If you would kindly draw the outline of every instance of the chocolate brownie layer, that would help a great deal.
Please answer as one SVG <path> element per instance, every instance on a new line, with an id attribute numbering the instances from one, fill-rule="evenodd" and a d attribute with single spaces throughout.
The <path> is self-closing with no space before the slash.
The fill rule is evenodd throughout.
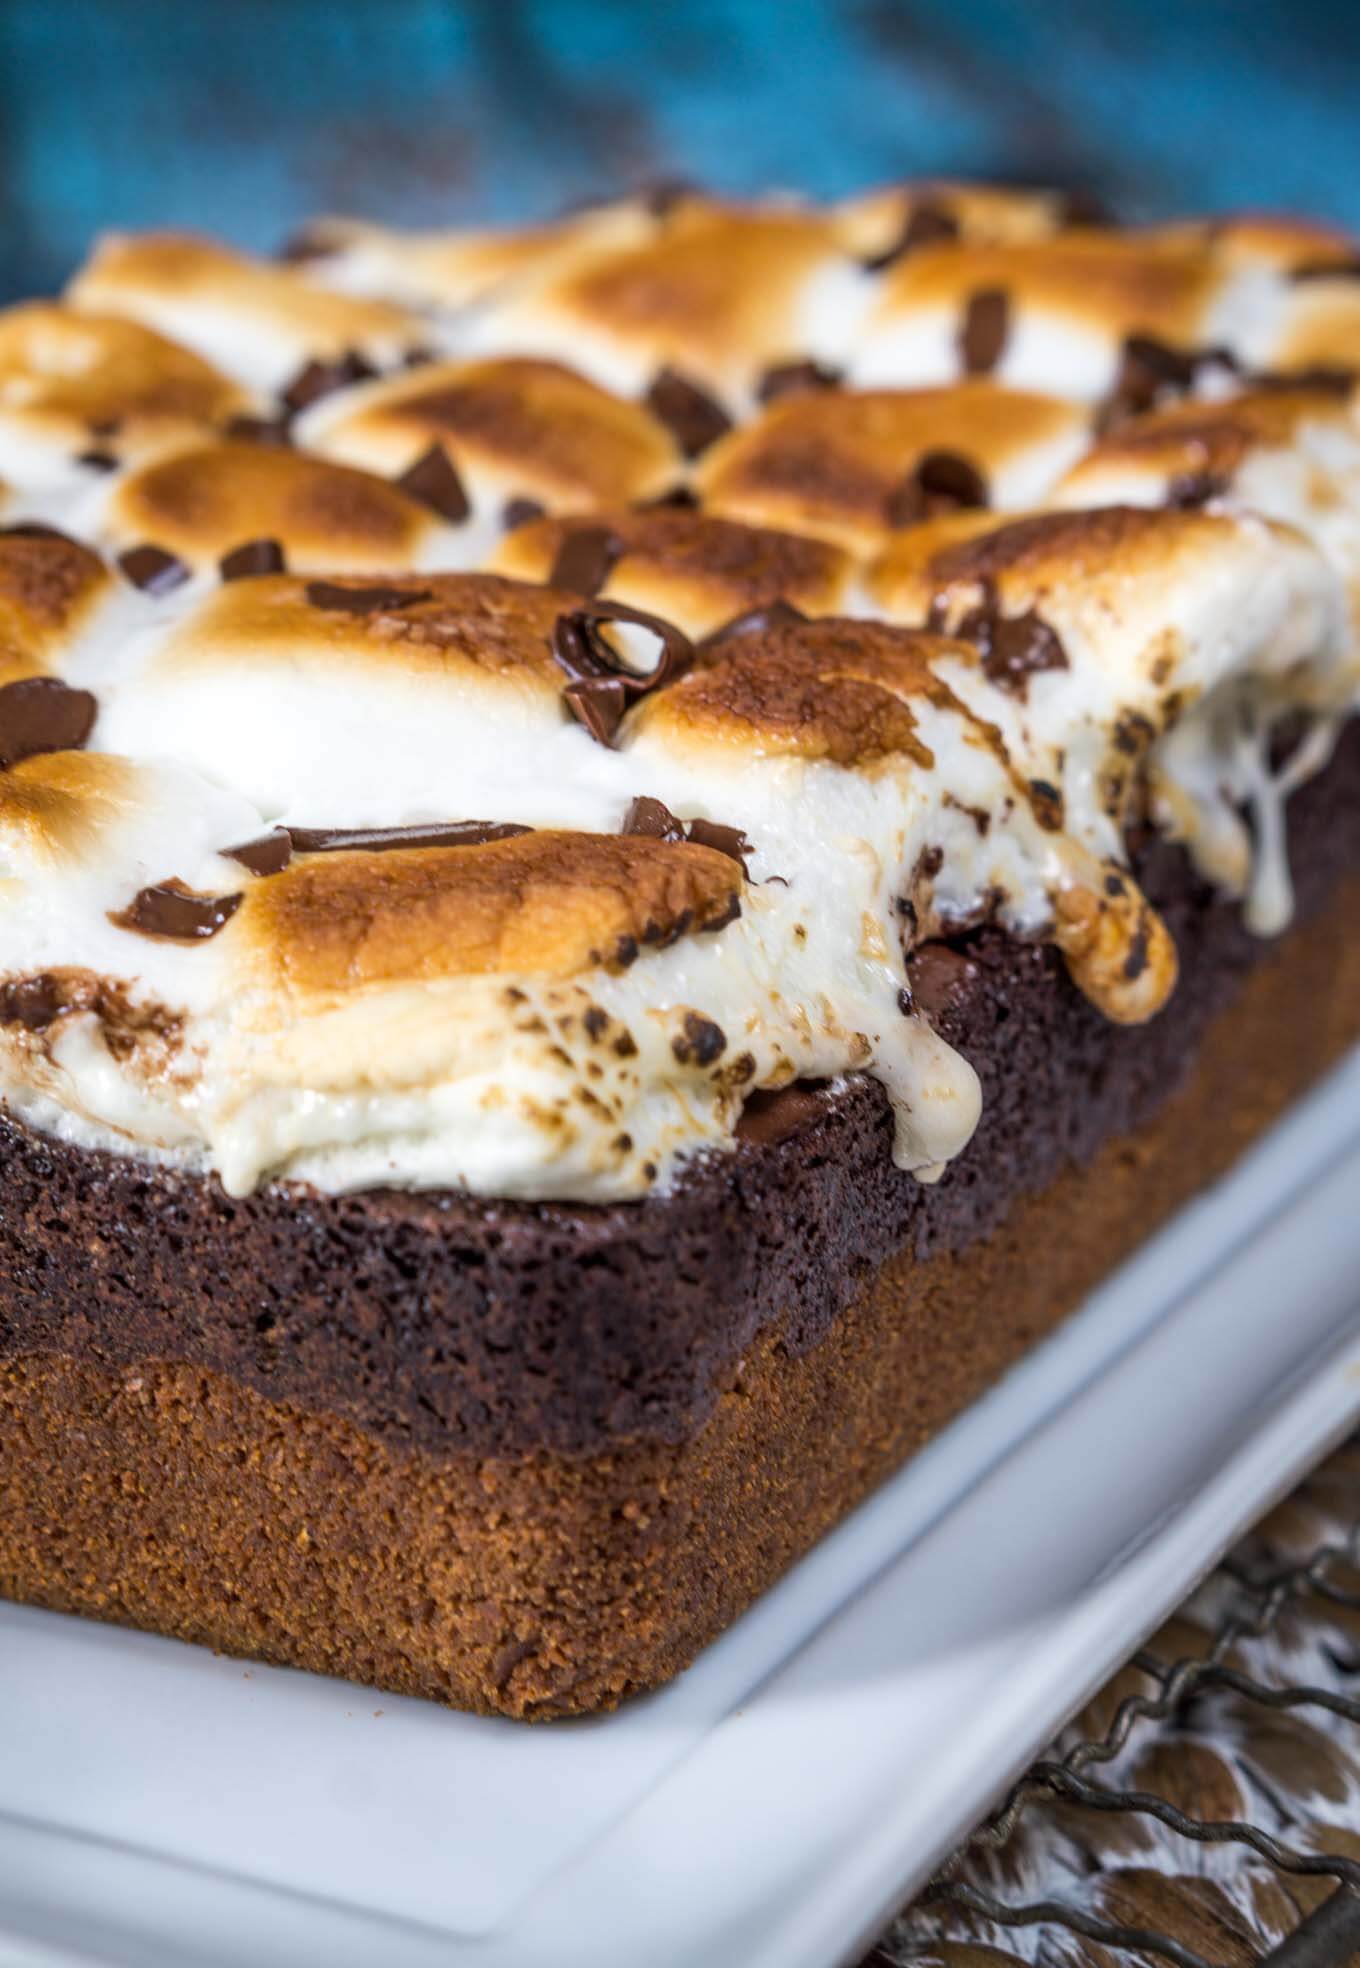
<path id="1" fill-rule="evenodd" d="M 1264 958 L 1230 1007 L 1210 1022 L 1188 1082 L 1152 1122 L 1111 1139 L 958 1253 L 901 1254 L 862 1280 L 820 1344 L 796 1354 L 768 1326 L 710 1404 L 708 1423 L 685 1443 L 644 1440 L 591 1456 L 487 1459 L 384 1439 L 344 1416 L 261 1394 L 228 1371 L 154 1357 L 119 1365 L 88 1347 L 74 1356 L 31 1342 L 0 1366 L 0 1594 L 488 1711 L 535 1718 L 593 1710 L 668 1679 L 889 1472 L 1062 1318 L 1132 1247 L 1233 1159 L 1360 1031 L 1360 879 L 1349 880 L 1328 910 Z"/>
<path id="2" fill-rule="evenodd" d="M 447 1194 L 375 1192 L 333 1198 L 282 1184 L 230 1200 L 215 1181 L 64 1146 L 0 1121 L 0 1357 L 51 1350 L 109 1367 L 155 1359 L 215 1370 L 272 1398 L 345 1419 L 392 1443 L 505 1457 L 541 1449 L 580 1456 L 622 1439 L 680 1443 L 703 1425 L 762 1327 L 795 1355 L 817 1345 L 879 1264 L 905 1248 L 919 1259 L 967 1250 L 1001 1221 L 1013 1203 L 1153 1113 L 1184 1078 L 1210 1020 L 1273 947 L 1244 931 L 1236 906 L 1194 876 L 1183 853 L 1154 839 L 1136 856 L 1139 878 L 1174 932 L 1182 977 L 1167 1011 L 1143 1028 L 1112 1026 L 1077 993 L 1054 952 L 989 929 L 922 951 L 911 965 L 914 987 L 946 1038 L 974 1063 L 983 1081 L 983 1118 L 974 1141 L 935 1185 L 922 1185 L 892 1166 L 890 1109 L 877 1083 L 856 1080 L 839 1092 L 761 1100 L 737 1154 L 698 1162 L 671 1196 L 618 1206 L 512 1205 Z M 1290 833 L 1300 921 L 1307 921 L 1360 858 L 1360 725 L 1350 725 L 1329 768 L 1290 801 Z M 1286 1009 L 1293 1021 L 1314 1012 L 1306 994 Z"/>

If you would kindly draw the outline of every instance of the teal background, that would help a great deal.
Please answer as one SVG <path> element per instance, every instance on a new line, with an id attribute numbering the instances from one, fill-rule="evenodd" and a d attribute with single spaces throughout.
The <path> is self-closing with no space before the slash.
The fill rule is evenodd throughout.
<path id="1" fill-rule="evenodd" d="M 100 225 L 199 225 L 266 248 L 309 212 L 331 209 L 418 223 L 529 216 L 645 178 L 682 173 L 727 190 L 779 184 L 825 194 L 901 173 L 963 172 L 1089 183 L 1131 216 L 1262 203 L 1360 221 L 1360 5 L 1270 0 L 1147 0 L 1139 6 L 986 0 L 698 0 L 659 6 L 614 0 L 125 0 L 0 0 L 0 293 L 56 285 Z"/>

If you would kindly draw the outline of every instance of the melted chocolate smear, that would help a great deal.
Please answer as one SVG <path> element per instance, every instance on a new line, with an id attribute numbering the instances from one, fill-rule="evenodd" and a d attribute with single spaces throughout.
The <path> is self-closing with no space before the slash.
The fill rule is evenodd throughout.
<path id="1" fill-rule="evenodd" d="M 684 823 L 660 800 L 650 796 L 638 796 L 632 801 L 624 820 L 622 831 L 625 835 L 645 837 L 670 842 L 685 841 L 710 848 L 737 862 L 748 874 L 747 859 L 754 849 L 743 830 L 699 817 Z"/>
<path id="2" fill-rule="evenodd" d="M 508 531 L 532 523 L 545 516 L 545 508 L 539 501 L 527 496 L 517 496 L 506 501 L 501 514 L 503 527 Z"/>
<path id="3" fill-rule="evenodd" d="M 203 895 L 192 890 L 178 878 L 140 890 L 126 910 L 109 913 L 109 920 L 116 926 L 148 937 L 182 941 L 205 941 L 216 935 L 233 916 L 243 900 L 241 892 L 220 896 Z"/>
<path id="4" fill-rule="evenodd" d="M 696 646 L 698 652 L 706 654 L 728 639 L 806 623 L 809 618 L 797 606 L 783 598 L 777 598 L 771 602 L 754 607 L 738 614 L 708 633 Z"/>
<path id="5" fill-rule="evenodd" d="M 775 364 L 767 369 L 758 382 L 755 394 L 759 403 L 766 404 L 786 395 L 820 391 L 833 388 L 840 383 L 844 372 L 811 359 L 802 359 Z"/>
<path id="6" fill-rule="evenodd" d="M 218 564 L 220 576 L 223 582 L 283 573 L 286 569 L 286 557 L 281 543 L 275 538 L 260 538 L 242 544 L 221 557 Z"/>
<path id="7" fill-rule="evenodd" d="M 1096 423 L 1101 432 L 1126 418 L 1153 409 L 1169 394 L 1184 394 L 1193 388 L 1202 369 L 1219 367 L 1236 376 L 1240 370 L 1230 350 L 1220 347 L 1178 349 L 1151 336 L 1131 335 L 1124 341 L 1116 380 Z"/>
<path id="8" fill-rule="evenodd" d="M 1032 608 L 1014 616 L 1003 615 L 995 587 L 984 583 L 983 599 L 962 617 L 952 633 L 976 645 L 986 674 L 993 683 L 1022 698 L 1026 696 L 1029 678 L 1036 673 L 1070 667 L 1059 634 Z"/>
<path id="9" fill-rule="evenodd" d="M 441 444 L 434 442 L 395 480 L 400 489 L 451 523 L 461 523 L 470 516 L 471 505 L 458 472 Z"/>
<path id="10" fill-rule="evenodd" d="M 16 680 L 0 688 L 0 770 L 32 756 L 83 748 L 90 734 L 98 711 L 97 700 L 91 692 L 72 688 L 56 678 L 41 677 Z"/>
<path id="11" fill-rule="evenodd" d="M 0 528 L 0 537 L 13 538 L 47 539 L 60 541 L 69 545 L 82 545 L 72 535 L 48 523 L 32 520 L 9 524 Z"/>
<path id="12" fill-rule="evenodd" d="M 569 711 L 599 743 L 612 747 L 624 715 L 633 703 L 652 691 L 678 681 L 694 663 L 695 649 L 688 637 L 674 625 L 654 615 L 613 602 L 587 601 L 584 605 L 557 618 L 551 637 L 553 657 L 570 679 L 562 694 Z M 660 639 L 661 653 L 652 671 L 642 674 L 626 669 L 602 633 L 602 625 L 611 621 L 642 627 Z"/>
<path id="13" fill-rule="evenodd" d="M 520 837 L 534 830 L 522 824 L 470 820 L 413 824 L 386 828 L 324 828 L 316 829 L 290 828 L 285 831 L 294 851 L 305 854 L 350 850 L 377 852 L 406 848 L 442 848 L 474 846 Z"/>
<path id="14" fill-rule="evenodd" d="M 58 979 L 46 973 L 9 981 L 0 986 L 0 1025 L 20 1025 L 30 1031 L 42 1031 L 51 1026 L 68 1007 Z"/>
<path id="15" fill-rule="evenodd" d="M 938 205 L 927 201 L 914 205 L 906 215 L 896 238 L 886 249 L 861 261 L 866 271 L 881 272 L 918 248 L 956 240 L 960 235 L 960 226 L 956 217 Z"/>
<path id="16" fill-rule="evenodd" d="M 605 583 L 624 550 L 624 543 L 614 531 L 607 526 L 583 524 L 572 526 L 564 536 L 555 556 L 548 578 L 548 585 L 593 597 Z"/>
<path id="17" fill-rule="evenodd" d="M 334 256 L 339 250 L 338 246 L 325 239 L 310 228 L 305 226 L 286 238 L 277 255 L 278 260 L 287 264 L 298 264 Z"/>
<path id="18" fill-rule="evenodd" d="M 1230 488 L 1230 478 L 1225 474 L 1202 470 L 1195 470 L 1176 475 L 1169 481 L 1164 501 L 1168 507 L 1178 510 L 1195 510 L 1224 495 Z"/>
<path id="19" fill-rule="evenodd" d="M 657 373 L 647 393 L 645 401 L 649 409 L 672 433 L 687 459 L 698 456 L 732 427 L 730 417 L 707 392 L 672 367 L 666 366 Z"/>
<path id="20" fill-rule="evenodd" d="M 257 876 L 269 876 L 282 872 L 290 863 L 292 856 L 292 842 L 287 829 L 277 829 L 256 838 L 219 850 L 223 857 L 235 861 Z"/>
<path id="21" fill-rule="evenodd" d="M 1360 255 L 1341 260 L 1333 261 L 1322 260 L 1300 264 L 1291 270 L 1289 276 L 1291 283 L 1298 284 L 1334 279 L 1347 280 L 1360 279 Z"/>
<path id="22" fill-rule="evenodd" d="M 1253 389 L 1271 391 L 1294 390 L 1315 390 L 1342 397 L 1348 396 L 1357 383 L 1357 369 L 1331 365 L 1312 365 L 1293 371 L 1265 370 L 1250 372 L 1245 379 Z"/>
<path id="23" fill-rule="evenodd" d="M 339 358 L 330 361 L 310 360 L 281 393 L 281 401 L 294 416 L 327 395 L 377 375 L 377 369 L 357 351 L 349 350 Z"/>
<path id="24" fill-rule="evenodd" d="M 675 485 L 647 500 L 639 502 L 638 510 L 698 510 L 700 502 L 692 488 L 684 485 Z"/>
<path id="25" fill-rule="evenodd" d="M 307 603 L 322 610 L 363 616 L 380 612 L 395 611 L 433 600 L 433 591 L 428 589 L 406 589 L 387 585 L 347 586 L 332 582 L 319 580 L 307 583 L 305 594 Z"/>
<path id="26" fill-rule="evenodd" d="M 959 337 L 959 349 L 965 371 L 971 375 L 988 374 L 996 368 L 1005 347 L 1009 325 L 1009 303 L 1005 289 L 991 288 L 977 291 L 968 300 Z"/>
<path id="27" fill-rule="evenodd" d="M 986 508 L 990 500 L 987 480 L 972 462 L 960 454 L 944 450 L 935 450 L 924 454 L 905 478 L 884 500 L 884 513 L 888 524 L 894 528 L 908 526 L 942 513 L 968 509 Z"/>
<path id="28" fill-rule="evenodd" d="M 276 447 L 289 447 L 292 441 L 287 416 L 268 418 L 238 412 L 229 419 L 224 426 L 224 435 L 234 440 Z"/>
<path id="29" fill-rule="evenodd" d="M 129 549 L 118 556 L 117 563 L 125 578 L 138 589 L 157 597 L 172 592 L 192 578 L 190 568 L 174 554 L 151 543 L 146 543 Z"/>

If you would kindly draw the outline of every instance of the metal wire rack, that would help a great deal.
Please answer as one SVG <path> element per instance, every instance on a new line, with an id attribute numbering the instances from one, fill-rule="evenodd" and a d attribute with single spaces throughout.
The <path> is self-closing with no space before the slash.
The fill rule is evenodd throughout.
<path id="1" fill-rule="evenodd" d="M 862 1968 L 1120 1968 L 1131 1962 L 1187 1968 L 1335 1968 L 1360 1959 L 1360 1435 L 1337 1451 L 1241 1542 L 1187 1603 L 1093 1699 L 889 1929 Z"/>

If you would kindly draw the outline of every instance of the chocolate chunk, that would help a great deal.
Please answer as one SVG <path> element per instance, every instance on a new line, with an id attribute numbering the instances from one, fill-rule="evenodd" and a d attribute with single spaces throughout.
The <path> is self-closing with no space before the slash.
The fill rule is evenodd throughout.
<path id="1" fill-rule="evenodd" d="M 1001 288 L 981 289 L 970 297 L 966 307 L 958 344 L 964 368 L 968 374 L 986 374 L 995 370 L 1006 344 L 1009 324 L 1009 304 L 1006 292 Z"/>
<path id="2" fill-rule="evenodd" d="M 372 378 L 378 373 L 375 367 L 356 351 L 350 350 L 337 359 L 329 361 L 310 360 L 281 393 L 281 401 L 291 413 L 296 414 L 325 396 L 356 383 Z"/>
<path id="3" fill-rule="evenodd" d="M 683 1036 L 676 1036 L 672 1041 L 672 1052 L 679 1063 L 705 1067 L 714 1063 L 726 1048 L 726 1036 L 722 1028 L 713 1021 L 694 1012 L 686 1012 L 683 1022 Z"/>
<path id="4" fill-rule="evenodd" d="M 543 517 L 546 510 L 541 503 L 531 497 L 520 495 L 507 500 L 502 509 L 502 525 L 508 531 L 531 523 Z"/>
<path id="5" fill-rule="evenodd" d="M 896 239 L 884 250 L 863 260 L 865 271 L 881 272 L 911 252 L 921 247 L 953 241 L 960 236 L 959 222 L 951 213 L 938 205 L 925 201 L 913 205 L 906 215 Z"/>
<path id="6" fill-rule="evenodd" d="M 687 823 L 686 834 L 692 843 L 710 848 L 737 862 L 747 871 L 747 858 L 753 851 L 752 844 L 743 831 L 734 827 L 702 818 L 696 818 Z"/>
<path id="7" fill-rule="evenodd" d="M 58 978 L 48 972 L 10 980 L 0 985 L 0 1025 L 21 1025 L 27 1030 L 36 1032 L 48 1028 L 69 1006 Z"/>
<path id="8" fill-rule="evenodd" d="M 471 506 L 458 472 L 441 444 L 435 441 L 395 481 L 401 489 L 451 523 L 460 523 L 470 516 Z"/>
<path id="9" fill-rule="evenodd" d="M 842 371 L 810 359 L 785 361 L 768 367 L 757 384 L 755 395 L 758 401 L 765 404 L 786 395 L 833 388 L 841 381 Z"/>
<path id="10" fill-rule="evenodd" d="M 673 368 L 666 365 L 655 376 L 645 399 L 649 409 L 669 429 L 687 458 L 695 458 L 732 427 L 730 417 L 706 391 Z"/>
<path id="11" fill-rule="evenodd" d="M 286 560 L 282 544 L 274 538 L 260 538 L 243 543 L 219 559 L 219 574 L 224 582 L 282 573 L 286 570 Z"/>
<path id="12" fill-rule="evenodd" d="M 108 473 L 117 470 L 119 461 L 115 455 L 102 448 L 95 447 L 77 454 L 76 462 L 92 470 L 102 473 Z"/>
<path id="13" fill-rule="evenodd" d="M 287 829 L 279 828 L 245 842 L 219 850 L 222 855 L 237 862 L 251 872 L 262 877 L 281 873 L 289 864 L 292 857 L 292 843 Z"/>
<path id="14" fill-rule="evenodd" d="M 570 679 L 562 694 L 568 709 L 598 742 L 611 747 L 629 705 L 653 690 L 678 680 L 693 665 L 695 646 L 674 624 L 619 603 L 587 601 L 579 608 L 557 617 L 552 636 L 553 656 Z M 602 633 L 602 625 L 609 622 L 638 625 L 659 637 L 662 651 L 654 668 L 644 675 L 628 669 Z"/>
<path id="15" fill-rule="evenodd" d="M 1002 613 L 1000 601 L 993 583 L 983 582 L 983 599 L 963 615 L 952 632 L 977 646 L 987 677 L 1000 687 L 1024 698 L 1030 676 L 1036 673 L 1069 667 L 1065 649 L 1055 630 L 1032 608 L 1010 617 Z"/>
<path id="16" fill-rule="evenodd" d="M 792 603 L 782 598 L 777 598 L 771 602 L 754 607 L 738 614 L 708 633 L 696 646 L 698 651 L 706 654 L 729 638 L 805 623 L 809 618 Z"/>
<path id="17" fill-rule="evenodd" d="M 90 735 L 97 713 L 97 699 L 88 691 L 72 688 L 54 677 L 23 678 L 0 687 L 0 770 L 41 754 L 82 748 Z"/>
<path id="18" fill-rule="evenodd" d="M 534 830 L 521 824 L 472 820 L 420 823 L 382 828 L 290 828 L 285 831 L 293 849 L 300 854 L 352 850 L 379 852 L 405 848 L 446 848 L 479 845 L 519 837 Z"/>
<path id="19" fill-rule="evenodd" d="M 291 443 L 290 425 L 287 416 L 268 418 L 238 412 L 229 419 L 224 426 L 224 435 L 233 440 L 287 448 Z"/>
<path id="20" fill-rule="evenodd" d="M 306 600 L 311 605 L 322 610 L 360 615 L 399 610 L 429 601 L 433 598 L 433 591 L 428 589 L 406 589 L 384 584 L 348 586 L 325 580 L 308 582 L 305 591 Z"/>
<path id="21" fill-rule="evenodd" d="M 942 942 L 933 940 L 919 945 L 908 957 L 906 967 L 913 1009 L 923 1012 L 932 1020 L 944 1011 L 955 1008 L 966 996 L 971 984 L 978 974 L 978 968 L 967 956 Z"/>
<path id="22" fill-rule="evenodd" d="M 639 836 L 667 841 L 679 841 L 686 838 L 684 825 L 662 801 L 651 796 L 636 796 L 630 805 L 621 830 L 624 835 Z"/>
<path id="23" fill-rule="evenodd" d="M 191 569 L 174 554 L 151 543 L 129 548 L 118 556 L 117 563 L 124 576 L 137 588 L 154 596 L 159 596 L 171 592 L 181 586 L 191 578 Z"/>
<path id="24" fill-rule="evenodd" d="M 1198 509 L 1227 492 L 1230 486 L 1229 475 L 1203 470 L 1194 470 L 1174 476 L 1167 485 L 1165 504 L 1173 509 L 1184 510 Z"/>
<path id="25" fill-rule="evenodd" d="M 750 1094 L 735 1127 L 736 1140 L 749 1145 L 763 1147 L 773 1146 L 801 1132 L 828 1111 L 829 1105 L 818 1082 L 797 1082 L 784 1088 L 757 1090 Z"/>
<path id="26" fill-rule="evenodd" d="M 605 583 L 624 550 L 624 543 L 612 529 L 604 525 L 573 524 L 564 536 L 555 556 L 548 578 L 548 585 L 565 589 L 593 597 Z"/>
<path id="27" fill-rule="evenodd" d="M 888 524 L 894 527 L 908 526 L 941 513 L 966 509 L 985 508 L 989 502 L 988 484 L 982 474 L 972 462 L 960 454 L 944 450 L 926 452 L 903 480 L 884 500 L 884 513 Z"/>
<path id="28" fill-rule="evenodd" d="M 205 895 L 194 891 L 177 878 L 141 889 L 125 910 L 109 913 L 109 920 L 116 926 L 148 937 L 184 941 L 203 941 L 215 936 L 235 914 L 243 898 L 241 892 L 220 896 Z"/>
<path id="29" fill-rule="evenodd" d="M 747 858 L 754 850 L 743 830 L 699 817 L 683 823 L 662 801 L 650 796 L 638 796 L 630 805 L 622 827 L 622 833 L 667 841 L 686 841 L 712 849 L 739 863 L 747 873 Z"/>

